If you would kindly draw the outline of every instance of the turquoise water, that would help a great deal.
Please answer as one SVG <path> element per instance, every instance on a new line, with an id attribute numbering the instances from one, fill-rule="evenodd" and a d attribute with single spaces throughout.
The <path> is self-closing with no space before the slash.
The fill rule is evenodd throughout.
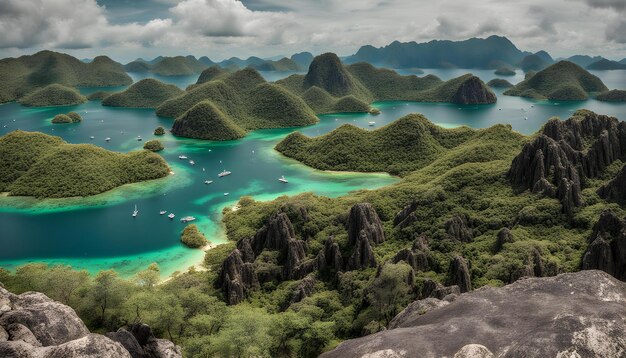
<path id="1" fill-rule="evenodd" d="M 498 103 L 494 105 L 466 106 L 433 103 L 389 102 L 373 104 L 382 110 L 381 115 L 357 114 L 322 115 L 318 124 L 309 127 L 255 131 L 240 141 L 216 142 L 177 138 L 167 134 L 160 138 L 167 148 L 160 154 L 167 160 L 175 174 L 160 180 L 129 185 L 89 198 L 42 200 L 23 198 L 0 197 L 0 267 L 11 269 L 28 262 L 64 263 L 93 272 L 112 267 L 126 277 L 154 262 L 160 264 L 164 276 L 202 261 L 203 251 L 185 248 L 178 240 L 184 226 L 178 219 L 191 214 L 197 218 L 196 223 L 212 243 L 224 242 L 225 238 L 220 221 L 223 208 L 233 205 L 242 195 L 250 195 L 259 200 L 270 200 L 281 195 L 308 192 L 334 197 L 359 189 L 373 189 L 394 183 L 399 179 L 383 174 L 331 173 L 314 170 L 282 156 L 273 150 L 276 143 L 296 129 L 310 136 L 324 134 L 347 122 L 368 129 L 379 127 L 411 112 L 422 112 L 433 122 L 448 127 L 465 125 L 481 129 L 497 123 L 510 123 L 515 130 L 527 134 L 535 132 L 550 116 L 566 118 L 576 109 L 585 108 L 626 119 L 626 105 L 605 103 L 593 100 L 578 102 L 538 102 L 515 97 L 502 96 L 498 90 Z M 146 140 L 153 138 L 153 129 L 160 125 L 170 129 L 173 120 L 156 117 L 153 110 L 102 107 L 99 102 L 93 101 L 77 106 L 46 108 L 27 108 L 14 103 L 0 105 L 0 136 L 17 129 L 42 132 L 60 136 L 70 143 L 92 143 L 110 150 L 125 152 L 140 149 L 144 143 L 136 140 L 138 134 Z M 81 124 L 53 125 L 49 122 L 55 114 L 71 111 L 78 111 L 84 118 Z M 623 83 L 623 71 L 605 71 L 606 83 Z M 183 88 L 196 78 L 164 78 Z M 158 213 L 162 210 L 174 212 L 177 218 L 172 221 Z M 177 157 L 183 153 L 197 163 L 193 166 Z M 224 169 L 232 171 L 232 175 L 219 179 L 217 174 Z M 457 76 L 452 70 L 437 75 L 443 78 Z M 140 212 L 137 218 L 130 217 L 135 204 Z M 277 180 L 282 174 L 290 180 L 287 185 Z M 368 127 L 368 121 L 376 121 L 376 127 Z M 204 180 L 213 180 L 213 184 L 205 185 Z M 107 137 L 113 138 L 109 144 L 103 140 Z M 82 89 L 86 93 L 94 89 Z"/>

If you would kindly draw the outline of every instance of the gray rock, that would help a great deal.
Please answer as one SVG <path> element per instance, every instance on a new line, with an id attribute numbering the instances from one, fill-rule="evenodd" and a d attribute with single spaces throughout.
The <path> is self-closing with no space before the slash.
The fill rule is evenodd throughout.
<path id="1" fill-rule="evenodd" d="M 467 219 L 461 215 L 456 214 L 445 222 L 445 226 L 446 232 L 448 236 L 452 239 L 463 242 L 471 242 L 473 238 L 472 230 L 468 226 Z"/>
<path id="2" fill-rule="evenodd" d="M 0 342 L 8 341 L 9 337 L 9 335 L 7 331 L 1 326 L 0 327 Z"/>
<path id="3" fill-rule="evenodd" d="M 471 76 L 462 83 L 452 97 L 450 102 L 460 104 L 487 104 L 496 103 L 497 99 L 496 95 L 491 90 L 481 79 L 475 76 Z"/>
<path id="4" fill-rule="evenodd" d="M 343 258 L 340 249 L 338 245 L 335 241 L 333 237 L 329 237 L 326 241 L 324 247 L 318 255 L 319 265 L 319 270 L 332 270 L 336 273 L 343 271 Z"/>
<path id="5" fill-rule="evenodd" d="M 87 328 L 77 315 L 73 309 L 60 303 L 50 299 L 42 293 L 28 292 L 19 295 L 9 295 L 13 309 L 0 315 L 0 326 L 6 327 L 14 323 L 18 323 L 23 325 L 29 329 L 43 346 L 57 345 L 86 336 L 89 332 Z"/>
<path id="6" fill-rule="evenodd" d="M 182 351 L 180 347 L 175 345 L 170 341 L 162 339 L 153 339 L 148 342 L 144 348 L 150 358 L 182 358 Z"/>
<path id="7" fill-rule="evenodd" d="M 503 228 L 498 232 L 496 242 L 494 246 L 494 250 L 496 253 L 501 251 L 503 247 L 506 243 L 510 243 L 514 242 L 513 236 L 512 235 L 509 229 L 505 227 L 506 228 Z"/>
<path id="8" fill-rule="evenodd" d="M 92 358 L 132 358 L 129 352 L 119 343 L 113 341 L 105 336 L 97 334 L 90 334 L 86 336 L 63 344 L 58 346 L 41 348 L 37 353 L 41 358 L 83 358 L 87 357 Z"/>
<path id="9" fill-rule="evenodd" d="M 449 304 L 449 302 L 440 299 L 434 298 L 428 298 L 424 299 L 415 301 L 410 304 L 402 311 L 391 320 L 388 326 L 388 329 L 393 329 L 402 326 L 406 327 L 411 325 L 417 318 L 426 313 L 432 310 Z"/>
<path id="10" fill-rule="evenodd" d="M 33 333 L 25 326 L 21 324 L 17 323 L 11 323 L 6 326 L 6 331 L 8 334 L 10 341 L 22 341 L 34 347 L 40 347 L 43 345 L 37 339 Z"/>
<path id="11" fill-rule="evenodd" d="M 476 344 L 470 344 L 463 347 L 456 353 L 455 352 L 454 358 L 492 358 L 495 356 L 485 346 Z"/>
<path id="12" fill-rule="evenodd" d="M 597 193 L 600 197 L 605 199 L 609 201 L 614 201 L 622 204 L 626 203 L 626 165 L 624 165 L 616 177 L 598 189 Z"/>
<path id="13" fill-rule="evenodd" d="M 619 218 L 611 211 L 604 211 L 600 216 L 598 222 L 594 225 L 593 232 L 589 239 L 590 243 L 583 257 L 582 264 L 582 268 L 586 270 L 591 269 L 598 269 L 606 272 L 622 281 L 626 281 L 626 221 Z"/>
<path id="14" fill-rule="evenodd" d="M 434 264 L 434 260 L 428 247 L 428 240 L 424 237 L 418 237 L 414 242 L 412 249 L 405 249 L 398 251 L 392 259 L 393 264 L 403 261 L 410 265 L 414 271 L 427 271 L 433 268 Z"/>
<path id="15" fill-rule="evenodd" d="M 142 358 L 146 357 L 146 355 L 143 348 L 138 342 L 134 335 L 128 331 L 122 328 L 121 328 L 116 332 L 110 332 L 106 334 L 107 338 L 119 343 L 128 351 L 132 358 Z"/>
<path id="16" fill-rule="evenodd" d="M 216 285 L 222 289 L 226 296 L 228 303 L 232 305 L 243 301 L 247 295 L 248 291 L 259 287 L 259 283 L 252 263 L 244 262 L 239 249 L 234 249 L 224 261 L 223 261 Z"/>
<path id="17" fill-rule="evenodd" d="M 501 288 L 484 288 L 458 296 L 454 302 L 429 311 L 406 324 L 373 335 L 346 341 L 330 352 L 324 353 L 321 357 L 374 357 L 381 352 L 397 352 L 400 357 L 453 357 L 457 353 L 461 357 L 473 356 L 490 357 L 489 352 L 498 357 L 623 357 L 626 353 L 626 284 L 601 271 L 594 270 L 559 275 L 554 277 L 525 279 Z"/>
<path id="18" fill-rule="evenodd" d="M 34 354 L 36 348 L 28 344 L 21 340 L 15 341 L 0 342 L 0 357 L 23 358 L 35 358 Z"/>
<path id="19" fill-rule="evenodd" d="M 310 296 L 313 292 L 315 288 L 315 283 L 316 281 L 314 275 L 308 275 L 298 283 L 293 293 L 289 305 L 299 302 L 305 298 Z"/>
<path id="20" fill-rule="evenodd" d="M 354 245 L 352 253 L 349 258 L 347 266 L 348 270 L 356 270 L 369 267 L 376 267 L 376 261 L 371 244 L 365 231 L 366 230 L 361 230 L 360 234 Z"/>
<path id="21" fill-rule="evenodd" d="M 468 264 L 464 258 L 460 256 L 455 256 L 451 261 L 449 271 L 448 285 L 457 285 L 459 288 L 461 293 L 467 292 L 472 289 L 471 280 Z"/>

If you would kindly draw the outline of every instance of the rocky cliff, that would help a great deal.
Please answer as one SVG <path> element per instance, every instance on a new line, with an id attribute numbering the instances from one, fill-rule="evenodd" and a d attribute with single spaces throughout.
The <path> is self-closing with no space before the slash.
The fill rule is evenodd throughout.
<path id="1" fill-rule="evenodd" d="M 451 102 L 459 104 L 485 104 L 496 103 L 497 99 L 496 95 L 476 76 L 471 76 L 460 84 L 456 91 L 452 97 Z"/>
<path id="2" fill-rule="evenodd" d="M 626 219 L 621 219 L 610 211 L 604 211 L 601 215 L 598 221 L 594 226 L 592 234 L 588 239 L 589 245 L 584 255 L 582 262 L 582 268 L 586 270 L 592 269 L 596 269 L 604 271 L 622 281 L 626 281 Z"/>
<path id="3" fill-rule="evenodd" d="M 169 341 L 155 338 L 147 325 L 138 324 L 130 327 L 130 332 L 124 329 L 105 335 L 91 334 L 85 325 L 71 308 L 53 300 L 41 293 L 31 292 L 15 295 L 0 287 L 0 357 L 39 358 L 80 358 L 84 357 L 97 358 L 171 358 L 182 357 L 181 349 Z"/>
<path id="4" fill-rule="evenodd" d="M 571 214 L 574 208 L 583 205 L 581 193 L 583 186 L 581 176 L 592 179 L 617 159 L 626 160 L 626 122 L 620 122 L 617 118 L 598 114 L 585 110 L 579 110 L 565 122 L 555 118 L 550 120 L 542 129 L 537 137 L 525 145 L 519 155 L 515 157 L 507 175 L 512 184 L 519 189 L 524 190 L 529 189 L 535 193 L 559 199 L 566 214 Z"/>
<path id="5" fill-rule="evenodd" d="M 623 333 L 626 328 L 626 283 L 617 280 L 602 271 L 583 271 L 576 273 L 562 274 L 554 277 L 524 279 L 502 288 L 485 288 L 441 301 L 431 298 L 411 304 L 393 320 L 388 330 L 364 337 L 343 342 L 335 349 L 322 355 L 326 358 L 333 357 L 510 357 L 620 357 L 626 355 L 626 337 Z"/>
<path id="6" fill-rule="evenodd" d="M 614 201 L 622 204 L 626 202 L 626 164 L 614 178 L 606 184 L 601 187 L 597 190 L 597 194 L 602 198 L 609 201 Z"/>
<path id="7" fill-rule="evenodd" d="M 307 240 L 299 239 L 289 215 L 285 211 L 293 211 L 293 208 L 282 208 L 267 219 L 264 225 L 251 237 L 240 240 L 236 247 L 222 263 L 216 284 L 224 293 L 227 302 L 232 305 L 242 302 L 250 292 L 257 289 L 264 283 L 273 281 L 278 283 L 287 280 L 302 280 L 293 296 L 300 299 L 312 293 L 314 278 L 311 274 L 321 272 L 331 277 L 344 270 L 355 270 L 368 267 L 376 267 L 377 263 L 373 251 L 373 247 L 383 242 L 385 238 L 381 221 L 372 205 L 368 203 L 360 203 L 354 205 L 348 214 L 346 225 L 349 242 L 349 252 L 343 253 L 333 237 L 329 237 L 319 251 L 313 252 L 309 247 Z M 308 219 L 308 214 L 305 208 L 296 209 L 299 223 L 305 223 Z"/>

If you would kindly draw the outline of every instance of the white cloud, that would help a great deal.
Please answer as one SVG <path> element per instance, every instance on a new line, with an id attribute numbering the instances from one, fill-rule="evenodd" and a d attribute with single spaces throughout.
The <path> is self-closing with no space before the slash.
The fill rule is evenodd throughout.
<path id="1" fill-rule="evenodd" d="M 362 45 L 384 46 L 395 40 L 420 42 L 435 39 L 457 40 L 475 36 L 485 37 L 494 34 L 507 36 L 521 49 L 532 51 L 544 49 L 557 56 L 585 53 L 624 57 L 626 48 L 624 15 L 626 0 L 519 0 L 515 2 L 497 0 L 463 3 L 456 0 L 294 0 L 287 2 L 278 0 L 150 0 L 170 8 L 150 21 L 128 18 L 131 22 L 120 23 L 118 18 L 108 18 L 124 12 L 122 7 L 112 11 L 93 0 L 0 0 L 0 54 L 24 52 L 15 48 L 86 49 L 69 51 L 83 57 L 103 53 L 127 60 L 135 57 L 164 54 L 186 54 L 207 55 L 215 59 L 237 56 L 286 54 L 306 50 L 317 52 L 333 51 L 342 54 L 352 54 Z"/>

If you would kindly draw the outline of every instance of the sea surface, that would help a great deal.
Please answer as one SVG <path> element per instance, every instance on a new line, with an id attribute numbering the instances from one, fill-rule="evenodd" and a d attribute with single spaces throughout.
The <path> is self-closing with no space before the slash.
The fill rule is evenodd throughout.
<path id="1" fill-rule="evenodd" d="M 241 196 L 249 195 L 258 200 L 270 200 L 279 196 L 308 192 L 333 197 L 341 196 L 355 190 L 374 189 L 397 182 L 398 178 L 379 173 L 337 173 L 314 170 L 281 155 L 272 149 L 276 143 L 295 130 L 310 136 L 322 135 L 346 123 L 373 130 L 413 111 L 421 113 L 437 124 L 447 127 L 466 126 L 483 128 L 500 123 L 510 124 L 514 130 L 527 134 L 535 133 L 548 118 L 556 116 L 566 120 L 576 109 L 585 108 L 626 120 L 626 104 L 605 103 L 594 100 L 571 102 L 536 101 L 502 95 L 502 90 L 495 90 L 499 101 L 494 105 L 464 106 L 438 103 L 386 102 L 373 103 L 382 110 L 380 115 L 358 114 L 320 115 L 318 124 L 306 127 L 255 131 L 239 141 L 216 142 L 177 138 L 168 133 L 159 138 L 167 148 L 159 153 L 167 160 L 175 174 L 160 180 L 128 185 L 93 197 L 43 200 L 0 196 L 0 267 L 12 270 L 28 262 L 45 262 L 51 264 L 66 264 L 94 273 L 100 270 L 113 268 L 126 278 L 154 262 L 159 264 L 164 277 L 202 262 L 203 250 L 185 248 L 178 239 L 185 225 L 178 220 L 188 214 L 197 218 L 194 222 L 213 244 L 226 242 L 220 215 L 225 208 L 232 208 Z M 154 110 L 103 107 L 97 100 L 76 106 L 28 108 L 15 103 L 0 105 L 0 136 L 15 130 L 38 131 L 59 136 L 71 143 L 91 143 L 113 151 L 126 152 L 141 149 L 144 141 L 155 138 L 152 132 L 158 126 L 171 127 L 173 120 L 156 117 Z M 487 81 L 496 77 L 491 70 L 423 70 L 446 80 L 470 72 Z M 611 88 L 626 88 L 626 71 L 594 71 Z M 56 114 L 76 111 L 83 116 L 83 123 L 53 126 L 50 121 Z M 157 77 L 182 88 L 196 81 L 197 76 Z M 262 73 L 270 82 L 289 74 Z M 160 209 L 175 213 L 174 221 L 159 213 Z M 524 75 L 520 73 L 507 79 L 514 83 L 521 81 Z M 233 174 L 219 179 L 217 173 L 227 169 Z M 81 88 L 82 93 L 86 94 L 103 88 Z M 133 219 L 131 214 L 136 204 L 139 210 L 139 216 Z M 287 185 L 277 180 L 283 175 L 290 181 Z M 130 74 L 135 81 L 147 75 Z M 189 160 L 179 160 L 178 155 L 187 155 Z M 367 125 L 369 121 L 376 121 L 375 127 Z M 204 180 L 213 180 L 212 184 L 205 184 Z M 124 88 L 104 88 L 112 91 Z M 113 138 L 107 144 L 105 137 Z"/>

